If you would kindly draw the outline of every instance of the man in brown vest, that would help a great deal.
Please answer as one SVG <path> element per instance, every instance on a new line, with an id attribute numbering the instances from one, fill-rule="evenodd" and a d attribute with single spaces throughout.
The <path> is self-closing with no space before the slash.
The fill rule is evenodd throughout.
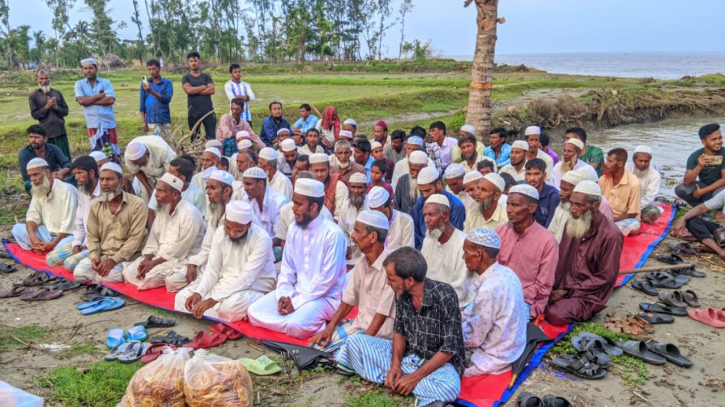
<path id="1" fill-rule="evenodd" d="M 339 174 L 330 174 L 330 167 L 329 156 L 323 153 L 317 153 L 310 156 L 310 170 L 315 176 L 317 180 L 325 185 L 324 198 L 324 204 L 333 215 L 336 223 L 339 218 L 340 210 L 343 203 L 347 200 L 349 192 L 347 187 L 341 178 Z"/>

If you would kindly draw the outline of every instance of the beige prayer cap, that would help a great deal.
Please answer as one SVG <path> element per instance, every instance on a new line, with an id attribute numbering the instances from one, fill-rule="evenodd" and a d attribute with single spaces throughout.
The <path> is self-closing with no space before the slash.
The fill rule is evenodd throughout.
<path id="1" fill-rule="evenodd" d="M 582 176 L 583 180 L 588 180 L 592 181 L 597 182 L 599 178 L 595 169 L 590 165 L 584 165 L 577 170 Z"/>
<path id="2" fill-rule="evenodd" d="M 367 196 L 368 200 L 368 207 L 372 209 L 378 208 L 386 204 L 390 198 L 390 194 L 383 188 L 378 186 L 374 186 L 370 191 Z"/>
<path id="3" fill-rule="evenodd" d="M 577 184 L 572 192 L 578 193 L 582 193 L 587 195 L 601 197 L 602 195 L 600 186 L 596 182 L 585 180 Z"/>
<path id="4" fill-rule="evenodd" d="M 438 204 L 443 205 L 450 208 L 450 204 L 447 197 L 445 195 L 439 194 L 434 194 L 430 196 L 429 196 L 425 202 L 425 204 L 434 203 Z"/>
<path id="5" fill-rule="evenodd" d="M 640 145 L 641 146 L 637 146 L 634 151 L 634 155 L 641 153 L 646 154 L 648 154 L 651 158 L 653 154 L 653 150 L 648 146 Z"/>
<path id="6" fill-rule="evenodd" d="M 251 167 L 244 171 L 243 176 L 245 178 L 263 179 L 267 179 L 267 175 L 266 175 L 265 171 L 258 167 Z"/>
<path id="7" fill-rule="evenodd" d="M 296 150 L 296 145 L 294 139 L 290 138 L 291 139 L 287 139 L 283 140 L 280 144 L 280 147 L 283 152 L 288 152 Z"/>
<path id="8" fill-rule="evenodd" d="M 298 194 L 313 198 L 319 198 L 324 196 L 324 184 L 316 180 L 304 178 L 298 178 L 295 183 L 294 192 Z"/>
<path id="9" fill-rule="evenodd" d="M 377 148 L 381 148 L 383 147 L 381 143 L 377 141 L 373 141 L 372 143 L 371 141 L 371 151 L 377 149 Z"/>
<path id="10" fill-rule="evenodd" d="M 99 151 L 93 151 L 89 153 L 90 158 L 91 157 L 95 159 L 94 160 L 98 163 L 98 162 L 103 160 L 107 160 L 109 158 L 103 152 Z"/>
<path id="11" fill-rule="evenodd" d="M 277 152 L 273 149 L 269 147 L 263 147 L 259 152 L 259 157 L 267 161 L 274 161 L 278 160 L 278 156 Z"/>
<path id="12" fill-rule="evenodd" d="M 184 182 L 177 177 L 168 172 L 166 172 L 160 179 L 160 181 L 162 181 L 167 184 L 174 189 L 175 189 L 180 192 L 182 192 L 184 184 Z"/>
<path id="13" fill-rule="evenodd" d="M 342 130 L 338 132 L 338 137 L 341 138 L 353 139 L 354 137 L 352 133 L 352 132 L 346 130 Z"/>
<path id="14" fill-rule="evenodd" d="M 498 192 L 503 192 L 505 189 L 505 182 L 503 178 L 498 174 L 494 173 L 490 173 L 483 176 L 483 179 L 485 179 L 490 182 L 497 188 Z"/>
<path id="15" fill-rule="evenodd" d="M 37 168 L 49 167 L 49 165 L 46 160 L 37 157 L 32 159 L 31 159 L 26 166 L 26 170 L 29 170 Z"/>
<path id="16" fill-rule="evenodd" d="M 539 126 L 528 126 L 525 130 L 525 136 L 534 135 L 534 134 L 539 135 L 541 134 L 541 130 Z"/>
<path id="17" fill-rule="evenodd" d="M 419 185 L 425 185 L 433 183 L 439 180 L 440 174 L 435 167 L 426 167 L 421 169 L 418 175 L 416 180 Z"/>
<path id="18" fill-rule="evenodd" d="M 238 132 L 237 132 L 235 136 L 236 140 L 238 141 L 242 138 L 250 138 L 250 133 L 244 130 L 243 130 Z"/>
<path id="19" fill-rule="evenodd" d="M 367 177 L 365 174 L 361 173 L 354 173 L 349 179 L 349 183 L 356 183 L 367 184 Z"/>
<path id="20" fill-rule="evenodd" d="M 214 140 L 210 140 L 205 143 L 205 148 L 216 148 L 218 149 L 222 147 L 222 143 L 215 139 Z"/>
<path id="21" fill-rule="evenodd" d="M 253 146 L 252 142 L 248 139 L 243 139 L 237 143 L 238 150 L 251 149 Z"/>
<path id="22" fill-rule="evenodd" d="M 475 127 L 472 125 L 468 124 L 464 124 L 460 129 L 460 130 L 468 133 L 472 135 L 476 134 L 475 133 Z"/>
<path id="23" fill-rule="evenodd" d="M 131 161 L 137 160 L 143 157 L 147 150 L 146 146 L 143 143 L 135 141 L 131 141 L 127 146 L 124 153 L 125 157 Z"/>
<path id="24" fill-rule="evenodd" d="M 411 153 L 408 159 L 409 163 L 409 164 L 418 165 L 426 165 L 428 162 L 428 157 L 426 153 L 422 151 L 418 150 L 416 150 Z"/>
<path id="25" fill-rule="evenodd" d="M 577 170 L 571 170 L 567 172 L 566 172 L 562 178 L 561 181 L 566 182 L 575 186 L 585 179 L 583 173 Z"/>
<path id="26" fill-rule="evenodd" d="M 389 230 L 389 221 L 385 215 L 378 211 L 368 210 L 364 210 L 357 215 L 356 221 L 357 221 L 370 226 L 378 229 Z"/>
<path id="27" fill-rule="evenodd" d="M 219 159 L 223 158 L 222 157 L 221 153 L 218 148 L 213 147 L 209 147 L 204 150 L 205 153 L 210 153 L 214 155 Z"/>
<path id="28" fill-rule="evenodd" d="M 108 170 L 116 172 L 116 173 L 123 174 L 123 171 L 121 167 L 117 163 L 111 162 L 107 162 L 101 166 L 100 171 Z"/>
<path id="29" fill-rule="evenodd" d="M 330 159 L 328 155 L 324 153 L 313 153 L 309 158 L 310 165 L 311 164 L 323 163 L 327 163 L 329 164 Z"/>
<path id="30" fill-rule="evenodd" d="M 464 185 L 468 184 L 468 183 L 480 180 L 480 179 L 484 178 L 482 174 L 478 171 L 470 171 L 464 176 L 463 183 Z"/>
<path id="31" fill-rule="evenodd" d="M 234 181 L 234 177 L 229 173 L 225 171 L 220 170 L 216 170 L 211 173 L 210 180 L 215 180 L 227 185 L 232 186 Z"/>
<path id="32" fill-rule="evenodd" d="M 246 202 L 240 200 L 236 200 L 230 202 L 226 205 L 225 216 L 228 221 L 244 225 L 249 224 L 252 220 L 254 215 L 253 210 L 250 204 Z"/>
<path id="33" fill-rule="evenodd" d="M 571 144 L 575 146 L 581 151 L 584 149 L 584 143 L 580 140 L 576 138 L 569 138 L 565 143 Z"/>
<path id="34" fill-rule="evenodd" d="M 517 140 L 513 142 L 511 148 L 515 148 L 520 149 L 527 151 L 529 150 L 529 146 L 528 142 L 521 140 Z"/>
<path id="35" fill-rule="evenodd" d="M 446 179 L 450 179 L 455 178 L 462 177 L 465 175 L 465 171 L 462 165 L 458 163 L 451 163 L 445 170 L 444 175 Z"/>

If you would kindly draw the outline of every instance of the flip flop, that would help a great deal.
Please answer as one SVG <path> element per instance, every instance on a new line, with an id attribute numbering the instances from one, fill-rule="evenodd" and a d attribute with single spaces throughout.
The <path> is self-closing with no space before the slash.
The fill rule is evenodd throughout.
<path id="1" fill-rule="evenodd" d="M 543 402 L 546 407 L 572 407 L 572 404 L 566 399 L 559 396 L 547 395 L 543 397 Z"/>
<path id="2" fill-rule="evenodd" d="M 597 365 L 580 356 L 566 355 L 552 359 L 551 364 L 555 369 L 572 374 L 580 378 L 588 380 L 595 380 L 603 378 L 606 374 L 606 370 L 601 368 Z"/>
<path id="3" fill-rule="evenodd" d="M 8 274 L 17 271 L 17 269 L 15 265 L 0 263 L 0 274 Z"/>
<path id="4" fill-rule="evenodd" d="M 122 299 L 105 297 L 105 298 L 99 301 L 92 306 L 81 310 L 81 315 L 89 315 L 101 312 L 110 311 L 118 309 L 122 307 L 126 302 Z"/>
<path id="5" fill-rule="evenodd" d="M 209 330 L 213 333 L 220 334 L 226 336 L 227 340 L 236 340 L 242 337 L 242 333 L 237 331 L 226 325 L 222 323 L 220 323 L 210 327 Z"/>
<path id="6" fill-rule="evenodd" d="M 163 318 L 155 316 L 150 316 L 146 321 L 142 322 L 138 322 L 133 325 L 136 326 L 143 326 L 147 328 L 151 328 L 168 327 L 174 326 L 176 321 L 172 318 Z"/>
<path id="7" fill-rule="evenodd" d="M 163 354 L 164 349 L 169 348 L 173 350 L 178 349 L 173 345 L 162 343 L 157 343 L 149 346 L 148 348 L 140 360 L 141 364 L 147 364 L 156 360 L 159 356 Z"/>
<path id="8" fill-rule="evenodd" d="M 667 273 L 655 272 L 657 273 L 649 273 L 645 276 L 650 282 L 654 287 L 662 288 L 677 289 L 681 288 L 685 284 L 689 281 L 689 277 L 685 276 L 680 276 L 677 278 Z"/>
<path id="9" fill-rule="evenodd" d="M 644 361 L 644 362 L 656 365 L 662 365 L 666 363 L 666 360 L 661 356 L 650 351 L 645 343 L 641 341 L 629 341 L 625 342 L 617 342 L 617 346 L 623 349 L 624 353 L 628 355 Z"/>
<path id="10" fill-rule="evenodd" d="M 599 340 L 603 343 L 604 351 L 611 356 L 621 356 L 624 352 L 619 348 L 618 348 L 613 340 L 605 336 L 601 336 L 588 332 L 582 332 L 577 335 L 583 339 L 590 338 L 594 338 Z"/>
<path id="11" fill-rule="evenodd" d="M 690 318 L 716 328 L 725 328 L 725 321 L 719 320 L 717 310 L 710 308 L 705 309 L 696 309 L 687 311 Z"/>
<path id="12" fill-rule="evenodd" d="M 679 291 L 673 291 L 675 292 L 660 293 L 659 298 L 660 302 L 664 304 L 669 305 L 676 307 L 683 308 L 687 308 L 687 303 L 684 301 L 682 293 Z"/>
<path id="13" fill-rule="evenodd" d="M 142 326 L 134 326 L 128 329 L 129 337 L 129 341 L 133 340 L 134 341 L 143 341 L 147 339 L 148 338 L 146 330 L 146 328 Z"/>
<path id="14" fill-rule="evenodd" d="M 126 342 L 125 334 L 123 329 L 117 328 L 111 328 L 108 333 L 106 344 L 108 348 L 114 348 Z"/>
<path id="15" fill-rule="evenodd" d="M 675 319 L 673 316 L 669 315 L 650 312 L 641 312 L 637 315 L 646 321 L 651 324 L 664 324 L 673 323 Z"/>
<path id="16" fill-rule="evenodd" d="M 30 287 L 35 286 L 39 286 L 44 284 L 50 280 L 50 277 L 44 272 L 37 271 L 32 274 L 23 280 L 22 286 L 23 285 Z"/>
<path id="17" fill-rule="evenodd" d="M 188 348 L 195 350 L 202 349 L 206 349 L 218 346 L 222 344 L 227 340 L 226 336 L 220 334 L 212 333 L 208 333 L 203 331 L 199 331 L 195 336 L 193 341 L 182 346 Z"/>
<path id="18" fill-rule="evenodd" d="M 148 346 L 138 341 L 131 341 L 127 343 L 131 344 L 125 350 L 118 358 L 117 360 L 122 363 L 127 364 L 133 363 L 141 359 L 143 355 L 148 348 Z"/>
<path id="19" fill-rule="evenodd" d="M 701 306 L 698 298 L 695 292 L 691 290 L 685 290 L 682 294 L 683 299 L 686 304 L 690 307 L 694 308 L 698 308 Z"/>
<path id="20" fill-rule="evenodd" d="M 122 355 L 123 355 L 127 348 L 131 346 L 132 342 L 125 342 L 111 349 L 110 352 L 103 358 L 107 361 L 115 361 Z"/>
<path id="21" fill-rule="evenodd" d="M 659 292 L 655 286 L 649 281 L 645 280 L 632 280 L 631 287 L 636 290 L 643 292 L 648 295 L 653 296 L 658 296 Z"/>
<path id="22" fill-rule="evenodd" d="M 246 367 L 248 371 L 256 375 L 261 376 L 265 376 L 275 374 L 282 371 L 281 367 L 275 362 L 264 354 L 256 359 L 240 358 L 239 361 Z"/>
<path id="23" fill-rule="evenodd" d="M 29 301 L 50 300 L 58 298 L 63 295 L 63 292 L 59 290 L 51 290 L 41 287 L 34 290 L 26 291 L 21 294 L 20 299 L 25 301 Z"/>
<path id="24" fill-rule="evenodd" d="M 520 394 L 517 399 L 516 403 L 516 407 L 546 407 L 544 401 L 539 397 L 531 393 L 526 392 Z"/>
<path id="25" fill-rule="evenodd" d="M 80 303 L 76 305 L 77 309 L 82 310 L 92 307 L 96 305 L 100 302 L 106 298 L 107 297 L 96 297 L 84 303 Z"/>
<path id="26" fill-rule="evenodd" d="M 693 365 L 692 361 L 682 355 L 678 347 L 672 344 L 660 343 L 655 342 L 647 343 L 647 347 L 651 352 L 661 356 L 670 362 L 678 366 L 683 367 L 689 368 Z"/>
<path id="27" fill-rule="evenodd" d="M 672 254 L 668 256 L 666 255 L 661 255 L 657 256 L 657 260 L 664 263 L 672 265 L 681 264 L 686 262 L 682 258 L 676 254 Z"/>
<path id="28" fill-rule="evenodd" d="M 25 291 L 30 290 L 31 290 L 31 288 L 21 285 L 17 285 L 19 286 L 13 286 L 13 288 L 9 291 L 0 292 L 0 298 L 8 298 L 21 296 Z"/>
<path id="29" fill-rule="evenodd" d="M 662 304 L 640 303 L 639 307 L 644 311 L 649 312 L 661 314 L 665 314 L 677 316 L 687 316 L 687 310 L 684 308 L 676 307 L 672 307 Z"/>
<path id="30" fill-rule="evenodd" d="M 699 253 L 695 250 L 688 244 L 684 243 L 680 243 L 676 244 L 673 244 L 668 247 L 673 256 L 699 256 Z M 665 257 L 667 256 L 662 256 Z"/>

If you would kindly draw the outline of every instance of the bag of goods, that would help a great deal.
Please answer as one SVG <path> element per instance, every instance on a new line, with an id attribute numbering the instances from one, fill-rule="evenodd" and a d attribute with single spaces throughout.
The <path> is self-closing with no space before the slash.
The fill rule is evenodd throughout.
<path id="1" fill-rule="evenodd" d="M 130 381 L 125 395 L 117 407 L 186 407 L 184 392 L 184 365 L 189 361 L 191 349 L 187 348 L 180 348 L 176 350 L 165 348 L 163 354 L 156 360 L 146 365 L 136 372 Z"/>
<path id="2" fill-rule="evenodd" d="M 220 407 L 224 406 L 251 407 L 253 403 L 253 391 L 251 378 L 247 370 L 241 362 L 224 357 L 208 354 L 203 350 L 196 350 L 194 356 L 186 365 L 184 371 L 184 392 L 187 404 L 191 407 Z"/>

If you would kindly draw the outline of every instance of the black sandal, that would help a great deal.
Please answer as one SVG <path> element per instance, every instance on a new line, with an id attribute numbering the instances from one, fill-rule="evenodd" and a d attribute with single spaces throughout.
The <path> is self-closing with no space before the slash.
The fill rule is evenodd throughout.
<path id="1" fill-rule="evenodd" d="M 537 396 L 531 393 L 526 392 L 520 394 L 517 399 L 516 404 L 517 407 L 546 407 L 543 400 Z"/>
<path id="2" fill-rule="evenodd" d="M 155 316 L 150 316 L 146 321 L 142 322 L 138 322 L 133 325 L 136 326 L 143 326 L 147 328 L 151 328 L 168 327 L 174 326 L 176 321 L 172 318 L 163 318 Z"/>
<path id="3" fill-rule="evenodd" d="M 17 271 L 17 269 L 15 265 L 10 264 L 0 263 L 0 274 L 8 274 Z"/>
<path id="4" fill-rule="evenodd" d="M 580 378 L 587 380 L 595 380 L 603 378 L 606 374 L 606 370 L 591 362 L 582 356 L 563 355 L 552 360 L 551 364 L 555 369 L 572 374 Z"/>

